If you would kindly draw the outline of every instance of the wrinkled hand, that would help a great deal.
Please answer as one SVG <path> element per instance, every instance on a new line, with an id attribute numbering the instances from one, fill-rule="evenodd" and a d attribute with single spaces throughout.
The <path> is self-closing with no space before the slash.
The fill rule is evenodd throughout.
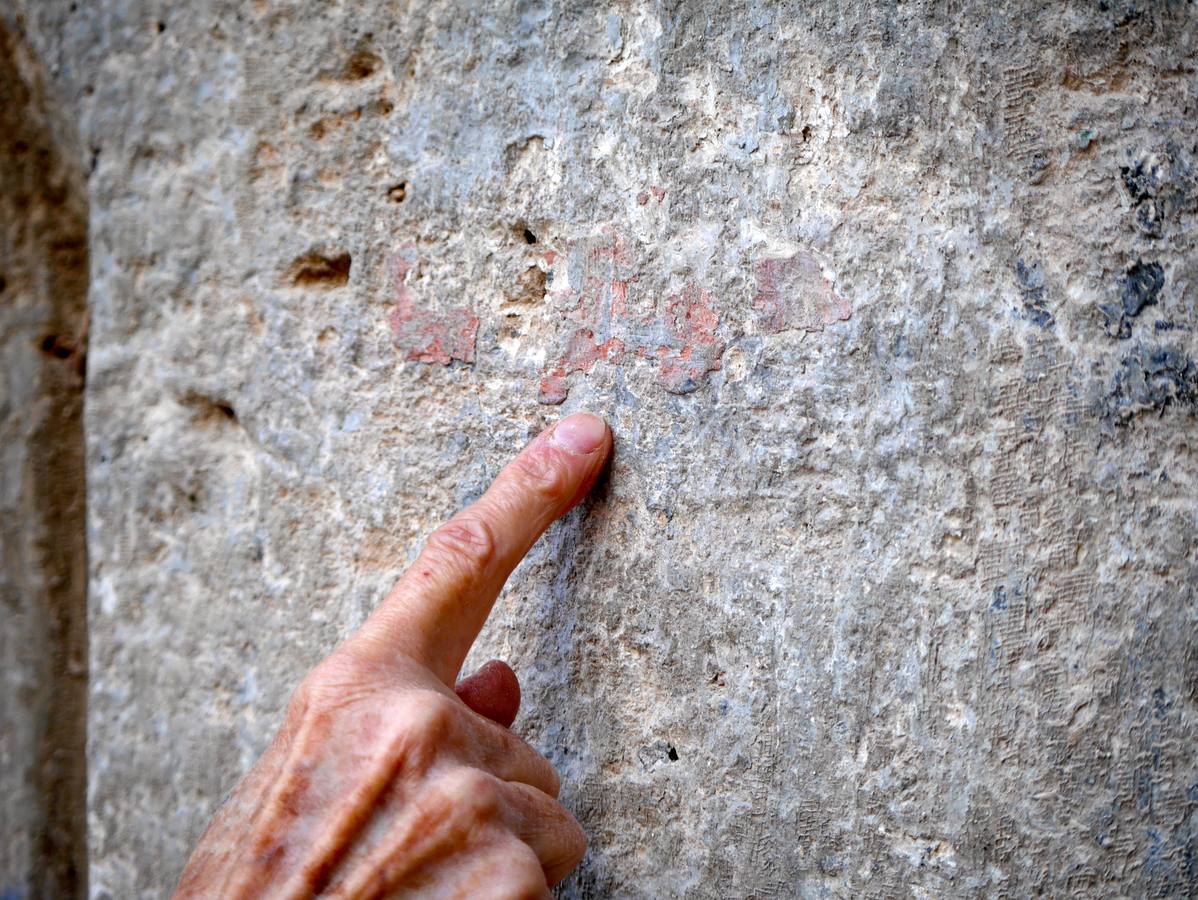
<path id="1" fill-rule="evenodd" d="M 508 730 L 519 705 L 519 684 L 507 664 L 492 661 L 453 688 L 462 664 L 507 577 L 550 523 L 574 506 L 590 489 L 611 450 L 611 436 L 601 419 L 577 413 L 541 434 L 503 471 L 483 497 L 434 532 L 416 561 L 365 624 L 299 684 L 276 739 L 215 817 L 184 870 L 177 897 L 302 897 L 318 893 L 341 897 L 543 897 L 580 862 L 587 843 L 578 823 L 557 801 L 560 780 L 547 760 Z"/>

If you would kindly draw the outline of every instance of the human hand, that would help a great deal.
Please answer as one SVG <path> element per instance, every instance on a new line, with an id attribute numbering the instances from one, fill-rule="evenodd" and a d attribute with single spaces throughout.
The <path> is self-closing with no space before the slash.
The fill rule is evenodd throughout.
<path id="1" fill-rule="evenodd" d="M 542 897 L 580 862 L 587 843 L 578 823 L 557 801 L 560 780 L 548 761 L 508 730 L 519 705 L 519 682 L 504 662 L 492 661 L 454 687 L 461 666 L 507 577 L 551 522 L 572 508 L 591 488 L 611 450 L 611 435 L 600 418 L 576 413 L 541 434 L 503 470 L 483 497 L 432 533 L 418 558 L 362 627 L 316 667 L 295 690 L 279 734 L 209 825 L 183 874 L 175 897 L 386 897 L 398 895 L 511 898 Z"/>

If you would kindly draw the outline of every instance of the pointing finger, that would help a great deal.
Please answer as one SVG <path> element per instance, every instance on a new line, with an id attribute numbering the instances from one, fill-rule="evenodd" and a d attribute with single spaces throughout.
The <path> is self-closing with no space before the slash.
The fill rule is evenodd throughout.
<path id="1" fill-rule="evenodd" d="M 357 640 L 387 654 L 404 651 L 426 665 L 452 686 L 462 663 L 511 571 L 553 521 L 570 510 L 591 488 L 611 450 L 611 435 L 602 419 L 587 413 L 577 413 L 557 423 L 533 440 L 500 474 L 482 497 L 432 533 L 420 555 L 358 634 Z"/>

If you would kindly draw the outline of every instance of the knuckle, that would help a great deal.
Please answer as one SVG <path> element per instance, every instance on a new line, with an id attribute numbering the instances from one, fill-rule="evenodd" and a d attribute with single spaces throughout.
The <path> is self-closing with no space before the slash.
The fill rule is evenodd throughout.
<path id="1" fill-rule="evenodd" d="M 486 822 L 498 818 L 501 808 L 500 786 L 496 778 L 478 769 L 466 767 L 461 767 L 445 777 L 443 788 L 447 806 L 460 817 L 475 822 Z"/>
<path id="2" fill-rule="evenodd" d="M 448 698 L 435 691 L 422 690 L 410 693 L 406 699 L 402 720 L 406 731 L 431 744 L 442 744 L 448 739 L 457 715 L 456 704 Z"/>
<path id="3" fill-rule="evenodd" d="M 486 568 L 495 556 L 496 540 L 490 525 L 483 518 L 463 514 L 438 527 L 430 536 L 425 549 L 437 559 L 461 569 L 469 571 L 480 571 Z"/>
<path id="4" fill-rule="evenodd" d="M 431 690 L 417 690 L 400 693 L 394 700 L 388 740 L 388 756 L 398 763 L 407 778 L 424 779 L 459 745 L 458 714 L 446 697 Z"/>
<path id="5" fill-rule="evenodd" d="M 572 493 L 574 481 L 571 475 L 571 469 L 560 455 L 544 448 L 518 456 L 515 463 L 518 479 L 522 486 L 547 499 L 557 501 L 568 499 L 568 495 Z"/>
<path id="6" fill-rule="evenodd" d="M 349 722 L 367 729 L 363 737 L 386 739 L 390 729 L 384 725 L 390 718 L 388 711 L 396 693 L 385 668 L 376 663 L 360 659 L 343 647 L 316 665 L 299 683 L 291 694 L 285 718 L 284 729 L 294 733 L 305 729 L 311 734 L 327 734 L 346 727 Z"/>
<path id="7" fill-rule="evenodd" d="M 300 682 L 292 693 L 290 708 L 291 713 L 298 718 L 306 718 L 327 713 L 356 693 L 351 687 L 353 680 L 338 661 L 331 657 L 316 665 Z"/>
<path id="8" fill-rule="evenodd" d="M 393 754 L 410 774 L 422 774 L 431 771 L 444 756 L 456 746 L 456 726 L 458 712 L 447 698 L 433 691 L 420 691 L 405 696 L 401 702 L 395 720 L 395 735 L 393 739 Z"/>

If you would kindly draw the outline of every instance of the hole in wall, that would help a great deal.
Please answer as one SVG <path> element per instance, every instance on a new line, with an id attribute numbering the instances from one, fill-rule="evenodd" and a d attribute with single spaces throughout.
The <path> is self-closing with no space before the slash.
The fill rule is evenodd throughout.
<path id="1" fill-rule="evenodd" d="M 48 334 L 43 337 L 40 343 L 40 350 L 45 354 L 59 360 L 65 360 L 73 356 L 77 349 L 76 343 L 70 338 L 54 334 Z"/>
<path id="2" fill-rule="evenodd" d="M 529 266 L 516 280 L 510 293 L 507 298 L 509 303 L 533 304 L 542 302 L 545 297 L 548 279 L 546 273 L 537 266 Z"/>
<path id="3" fill-rule="evenodd" d="M 192 424 L 198 426 L 206 426 L 215 427 L 238 423 L 238 416 L 235 408 L 231 402 L 222 398 L 208 396 L 204 394 L 192 391 L 186 393 L 179 398 L 179 402 L 192 411 Z"/>
<path id="4" fill-rule="evenodd" d="M 356 52 L 350 56 L 346 63 L 344 71 L 344 79 L 351 81 L 359 81 L 370 77 L 381 67 L 382 61 L 377 55 L 369 51 L 362 50 Z"/>
<path id="5" fill-rule="evenodd" d="M 388 189 L 387 193 L 387 197 L 389 201 L 396 204 L 401 203 L 406 199 L 407 183 L 402 181 Z"/>
<path id="6" fill-rule="evenodd" d="M 290 280 L 295 286 L 327 289 L 342 286 L 348 282 L 351 266 L 351 255 L 346 252 L 339 252 L 327 255 L 316 252 L 310 252 L 296 259 L 290 266 Z"/>

